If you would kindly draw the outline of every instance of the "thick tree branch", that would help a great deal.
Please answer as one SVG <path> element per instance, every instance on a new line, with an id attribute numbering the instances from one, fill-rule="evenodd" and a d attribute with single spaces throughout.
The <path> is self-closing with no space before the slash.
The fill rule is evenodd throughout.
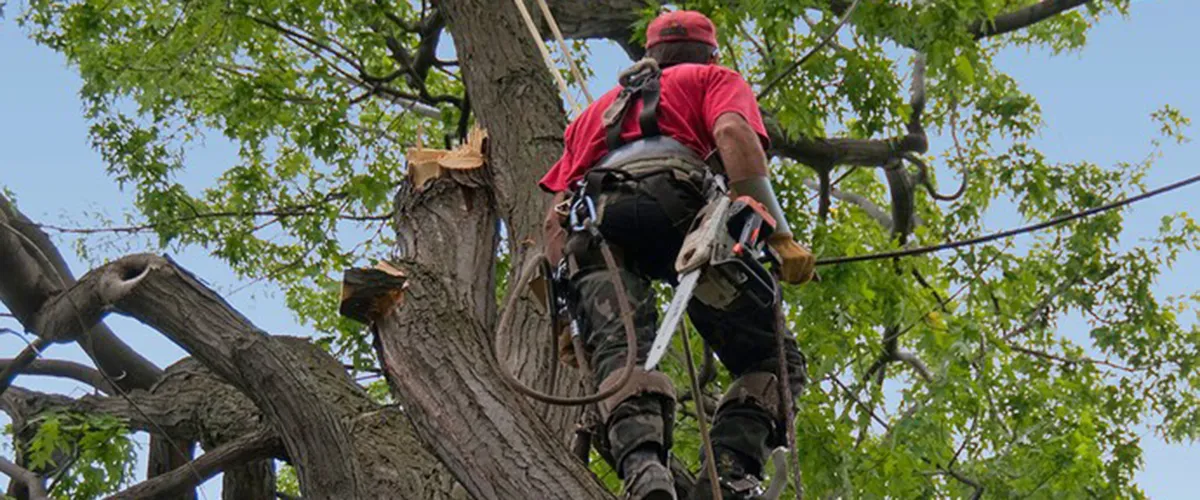
<path id="1" fill-rule="evenodd" d="M 812 167 L 851 165 L 856 166 L 877 167 L 906 152 L 925 152 L 929 146 L 924 132 L 910 132 L 905 135 L 887 139 L 817 138 L 787 135 L 781 125 L 767 110 L 763 110 L 765 123 L 771 143 L 768 153 L 774 156 L 784 157 Z"/>
<path id="2" fill-rule="evenodd" d="M 0 456 L 0 472 L 10 477 L 13 481 L 21 483 L 27 488 L 31 500 L 50 500 L 45 488 L 42 479 L 32 472 L 12 462 L 6 458 Z"/>
<path id="3" fill-rule="evenodd" d="M 359 482 L 353 471 L 354 455 L 342 434 L 344 411 L 322 397 L 315 389 L 319 384 L 307 370 L 298 370 L 300 359 L 259 330 L 207 287 L 169 260 L 148 253 L 123 258 L 90 273 L 99 281 L 98 287 L 122 291 L 125 295 L 117 295 L 114 305 L 164 334 L 251 398 L 280 434 L 307 490 L 312 496 L 359 495 Z M 304 428 L 306 432 L 293 432 L 297 428 Z"/>
<path id="4" fill-rule="evenodd" d="M 36 332 L 34 318 L 45 302 L 75 282 L 63 258 L 47 235 L 38 229 L 32 222 L 4 197 L 0 194 L 0 268 L 6 271 L 0 275 L 0 298 L 17 320 L 29 330 Z M 149 388 L 162 374 L 162 370 L 134 351 L 103 324 L 89 325 L 87 340 L 79 345 L 96 361 L 98 369 L 110 375 L 122 389 Z"/>
<path id="5" fill-rule="evenodd" d="M 467 186 L 486 186 L 487 190 L 471 192 L 468 201 L 477 211 L 486 204 L 494 213 L 483 223 L 494 226 L 497 217 L 505 224 L 511 265 L 508 278 L 513 279 L 542 237 L 542 221 L 550 200 L 536 185 L 546 168 L 561 156 L 566 119 L 561 98 L 534 44 L 529 43 L 526 26 L 515 8 L 497 8 L 495 2 L 479 0 L 439 1 L 450 26 L 460 61 L 464 61 L 462 74 L 477 123 L 488 130 L 488 176 L 486 183 L 466 182 Z M 504 361 L 510 370 L 530 387 L 565 395 L 582 393 L 584 386 L 577 371 L 549 369 L 558 361 L 550 347 L 551 335 L 536 335 L 537 346 L 532 348 L 527 335 L 507 335 L 499 340 L 501 352 L 510 353 Z M 631 6 L 632 2 L 618 9 L 608 2 L 573 1 L 570 8 L 562 9 L 567 4 L 552 4 L 552 10 L 565 32 L 568 24 L 579 22 L 589 23 Z M 548 406 L 537 402 L 534 406 L 565 448 L 570 443 L 580 412 L 579 408 Z M 512 315 L 515 324 L 507 327 L 511 332 L 547 332 L 547 318 L 539 313 L 531 301 L 521 300 Z M 487 312 L 480 320 L 492 329 L 497 318 L 494 295 L 489 287 L 470 308 Z M 476 247 L 471 250 L 486 258 L 486 268 L 491 269 L 495 254 L 491 248 Z M 473 258 L 460 253 L 461 265 L 475 265 Z M 636 8 L 618 13 L 636 19 Z M 479 274 L 475 266 L 471 274 Z"/>
<path id="6" fill-rule="evenodd" d="M 85 365 L 65 360 L 43 359 L 34 359 L 20 371 L 20 373 L 30 375 L 50 376 L 71 379 L 91 386 L 107 394 L 113 394 L 114 390 L 99 371 Z M 0 370 L 6 369 L 15 359 L 0 359 Z"/>
<path id="7" fill-rule="evenodd" d="M 419 434 L 476 499 L 533 498 L 603 498 L 608 497 L 565 446 L 574 433 L 551 436 L 536 409 L 502 380 L 493 353 L 494 277 L 488 273 L 479 273 L 494 256 L 496 237 L 495 213 L 477 205 L 484 191 L 467 187 L 449 177 L 440 177 L 417 191 L 405 183 L 397 197 L 397 261 L 407 276 L 404 300 L 376 323 L 377 347 L 387 377 Z M 545 331 L 546 323 L 538 322 L 511 341 L 537 354 L 543 349 L 529 347 L 530 332 Z M 552 355 L 545 361 L 558 362 Z"/>
<path id="8" fill-rule="evenodd" d="M 236 500 L 275 500 L 276 478 L 274 460 L 268 458 L 249 461 L 240 465 L 223 468 L 222 489 L 222 494 L 224 498 Z"/>
<path id="9" fill-rule="evenodd" d="M 993 21 L 982 20 L 971 26 L 969 32 L 977 39 L 1004 34 L 1031 26 L 1066 11 L 1094 2 L 1094 0 L 1045 0 L 1038 3 L 1024 7 L 1015 11 L 998 15 Z"/>
<path id="10" fill-rule="evenodd" d="M 174 438 L 197 440 L 202 438 L 203 430 L 186 408 L 181 408 L 173 397 L 163 397 L 138 391 L 127 394 L 129 399 L 105 396 L 85 396 L 75 399 L 66 396 L 32 391 L 13 386 L 0 399 L 0 410 L 26 418 L 52 411 L 110 415 L 125 421 L 131 430 L 154 432 L 165 432 Z"/>
<path id="11" fill-rule="evenodd" d="M 42 350 L 49 342 L 44 338 L 38 338 L 31 343 L 14 358 L 11 363 L 6 364 L 0 372 L 0 395 L 1 397 L 18 374 L 25 370 L 26 367 L 35 360 Z"/>
<path id="12" fill-rule="evenodd" d="M 843 165 L 878 167 L 897 161 L 906 154 L 924 154 L 928 149 L 928 140 L 922 124 L 923 113 L 926 103 L 926 64 L 924 55 L 919 53 L 915 56 L 910 98 L 911 116 L 904 135 L 887 139 L 817 138 L 800 136 L 795 138 L 788 136 L 782 126 L 767 109 L 762 110 L 771 145 L 770 154 L 785 157 L 814 168 L 818 172 Z"/>
<path id="13" fill-rule="evenodd" d="M 913 353 L 906 351 L 897 351 L 894 356 L 895 360 L 903 362 L 907 364 L 915 370 L 922 378 L 927 383 L 933 383 L 933 376 L 928 367 Z"/>
<path id="14" fill-rule="evenodd" d="M 138 484 L 108 498 L 115 500 L 153 498 L 166 495 L 173 495 L 194 488 L 224 469 L 255 460 L 282 456 L 283 451 L 282 442 L 275 434 L 264 429 L 231 441 L 219 446 L 186 465 Z"/>
<path id="15" fill-rule="evenodd" d="M 874 219 L 887 231 L 891 231 L 893 222 L 889 214 L 883 209 L 869 199 L 864 196 L 839 190 L 831 187 L 830 194 L 833 198 L 856 205 L 862 209 L 870 216 Z M 819 190 L 819 184 L 815 181 L 811 179 L 806 179 L 803 184 L 809 188 L 815 190 Z"/>

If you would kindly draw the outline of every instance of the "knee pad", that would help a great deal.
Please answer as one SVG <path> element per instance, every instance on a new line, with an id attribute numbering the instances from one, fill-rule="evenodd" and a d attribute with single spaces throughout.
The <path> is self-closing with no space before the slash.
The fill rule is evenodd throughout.
<path id="1" fill-rule="evenodd" d="M 601 419 L 607 423 L 615 408 L 627 400 L 646 395 L 656 396 L 670 402 L 672 409 L 676 398 L 674 387 L 669 377 L 660 372 L 648 372 L 640 368 L 635 367 L 626 384 L 614 394 L 597 403 L 601 415 Z M 618 383 L 624 369 L 623 367 L 609 374 L 600 384 L 598 389 L 602 392 L 607 391 Z"/>
<path id="2" fill-rule="evenodd" d="M 665 461 L 672 442 L 675 393 L 669 377 L 659 372 L 647 372 L 637 367 L 625 385 L 616 393 L 597 404 L 610 450 L 617 466 L 618 476 L 622 474 L 621 465 L 628 454 L 642 446 L 652 444 L 658 447 L 661 459 Z M 612 387 L 620 380 L 621 368 L 607 377 L 600 385 L 600 390 L 604 391 Z"/>
<path id="3" fill-rule="evenodd" d="M 780 405 L 778 379 L 775 374 L 766 372 L 750 372 L 738 377 L 731 385 L 718 403 L 718 412 L 730 405 L 750 405 L 755 406 L 767 412 L 774 418 L 779 415 Z"/>
<path id="4" fill-rule="evenodd" d="M 764 453 L 771 448 L 786 445 L 786 431 L 778 425 L 781 407 L 779 393 L 778 378 L 775 374 L 767 372 L 750 372 L 738 377 L 731 385 L 718 403 L 716 416 L 719 420 L 723 415 L 740 414 L 744 415 L 747 409 L 755 413 L 761 412 L 768 423 L 766 441 L 766 449 L 760 451 Z M 741 452 L 756 456 L 755 449 L 742 449 Z"/>

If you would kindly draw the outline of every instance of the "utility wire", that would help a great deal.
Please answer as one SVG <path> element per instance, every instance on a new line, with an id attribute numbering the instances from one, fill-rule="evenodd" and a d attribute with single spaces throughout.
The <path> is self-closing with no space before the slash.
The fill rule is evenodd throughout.
<path id="1" fill-rule="evenodd" d="M 1199 182 L 1200 174 L 1192 177 L 1128 198 L 1078 212 L 1058 217 L 1039 223 L 978 237 L 935 245 L 861 255 L 818 259 L 815 265 L 824 266 L 919 255 L 984 243 L 1000 239 L 1036 231 L 1125 206 Z"/>

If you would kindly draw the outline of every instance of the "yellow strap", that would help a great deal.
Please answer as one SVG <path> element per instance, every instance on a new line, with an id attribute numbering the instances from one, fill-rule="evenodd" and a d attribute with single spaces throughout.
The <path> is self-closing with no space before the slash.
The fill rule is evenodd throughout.
<path id="1" fill-rule="evenodd" d="M 557 69 L 546 45 L 542 39 L 534 22 L 522 0 L 512 0 L 517 7 L 543 57 L 546 66 L 559 86 L 560 90 L 574 110 L 576 114 L 580 114 L 583 110 L 571 94 L 568 86 Z"/>
<path id="2" fill-rule="evenodd" d="M 559 45 L 560 49 L 567 61 L 573 75 L 575 77 L 589 104 L 591 104 L 594 100 L 587 87 L 586 82 L 567 45 L 556 21 L 553 16 L 545 0 L 537 0 L 540 8 L 547 20 L 549 26 Z"/>

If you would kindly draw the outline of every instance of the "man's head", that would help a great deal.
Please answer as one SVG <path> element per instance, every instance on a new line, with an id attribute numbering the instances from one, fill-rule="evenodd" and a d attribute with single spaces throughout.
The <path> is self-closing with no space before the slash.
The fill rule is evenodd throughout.
<path id="1" fill-rule="evenodd" d="M 716 62 L 717 41 L 715 27 L 711 20 L 701 13 L 693 11 L 673 11 L 661 15 L 652 21 L 647 29 L 647 56 L 656 60 L 662 67 L 683 63 L 711 64 Z"/>

